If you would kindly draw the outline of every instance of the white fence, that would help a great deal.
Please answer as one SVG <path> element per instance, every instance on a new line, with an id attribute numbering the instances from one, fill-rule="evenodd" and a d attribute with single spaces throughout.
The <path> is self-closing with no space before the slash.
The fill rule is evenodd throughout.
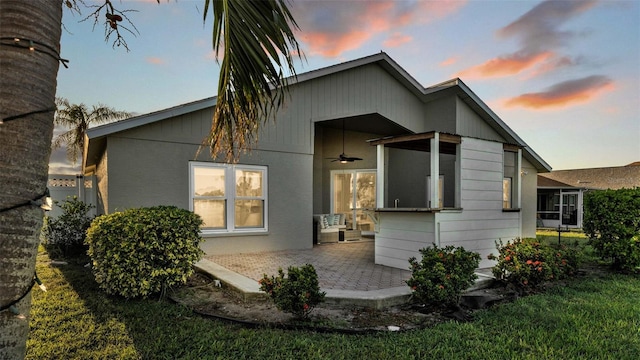
<path id="1" fill-rule="evenodd" d="M 52 200 L 56 201 L 61 204 L 69 197 L 75 196 L 82 201 L 95 207 L 89 212 L 89 216 L 96 216 L 97 197 L 96 180 L 95 176 L 69 175 L 63 175 L 49 174 L 48 182 L 48 186 Z M 47 215 L 54 218 L 62 214 L 60 207 L 54 205 L 51 211 Z"/>

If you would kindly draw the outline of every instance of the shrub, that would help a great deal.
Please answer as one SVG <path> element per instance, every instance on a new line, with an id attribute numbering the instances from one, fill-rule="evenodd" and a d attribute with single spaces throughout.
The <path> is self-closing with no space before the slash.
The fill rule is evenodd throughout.
<path id="1" fill-rule="evenodd" d="M 324 301 L 325 293 L 320 291 L 317 274 L 314 268 L 311 264 L 307 264 L 299 268 L 292 266 L 288 268 L 286 277 L 281 267 L 278 271 L 278 276 L 269 277 L 266 273 L 259 282 L 260 286 L 260 290 L 266 292 L 274 302 L 277 308 L 282 311 L 290 313 L 299 318 L 306 318 L 311 311 L 319 304 Z"/>
<path id="2" fill-rule="evenodd" d="M 584 198 L 584 217 L 583 228 L 598 256 L 611 260 L 614 269 L 622 271 L 637 271 L 640 267 L 640 188 L 633 189 L 608 190 L 587 192 Z"/>
<path id="3" fill-rule="evenodd" d="M 454 305 L 458 303 L 461 293 L 472 285 L 477 277 L 475 271 L 479 264 L 481 256 L 477 253 L 467 251 L 462 247 L 447 246 L 441 249 L 434 245 L 419 250 L 422 256 L 420 263 L 415 257 L 409 259 L 412 276 L 406 282 L 412 290 L 414 298 L 426 304 L 443 303 L 447 305 Z"/>
<path id="4" fill-rule="evenodd" d="M 201 218 L 192 212 L 171 206 L 157 206 L 159 207 L 133 209 L 99 217 L 94 220 L 87 234 L 88 252 L 92 259 L 94 276 L 100 287 L 109 294 L 116 294 L 127 298 L 144 297 L 160 292 L 163 296 L 167 288 L 177 284 L 183 284 L 194 271 L 193 263 L 199 260 L 203 253 L 199 247 Z"/>
<path id="5" fill-rule="evenodd" d="M 85 252 L 85 246 L 86 232 L 94 218 L 87 215 L 94 206 L 83 202 L 79 200 L 75 197 L 69 197 L 60 205 L 58 201 L 53 203 L 62 209 L 62 214 L 55 219 L 47 216 L 45 218 L 42 233 L 43 240 L 48 247 L 54 246 L 58 248 L 65 256 Z"/>
<path id="6" fill-rule="evenodd" d="M 496 244 L 499 255 L 490 254 L 488 258 L 492 260 L 497 260 L 497 264 L 492 269 L 494 277 L 500 281 L 511 284 L 521 290 L 528 290 L 536 288 L 546 281 L 557 280 L 572 275 L 577 269 L 580 257 L 580 253 L 576 248 L 565 245 L 556 245 L 552 246 L 543 244 L 534 239 L 517 239 L 511 242 L 504 244 L 500 242 Z"/>

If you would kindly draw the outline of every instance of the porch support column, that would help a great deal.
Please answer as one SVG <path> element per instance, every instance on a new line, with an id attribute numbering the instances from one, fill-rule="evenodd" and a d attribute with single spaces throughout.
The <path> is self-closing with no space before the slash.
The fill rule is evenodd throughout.
<path id="1" fill-rule="evenodd" d="M 385 150 L 383 144 L 376 145 L 377 153 L 377 157 L 376 180 L 376 208 L 384 208 L 384 195 L 385 183 L 384 179 L 385 169 Z"/>
<path id="2" fill-rule="evenodd" d="M 430 184 L 431 202 L 429 205 L 430 208 L 438 208 L 442 194 L 439 193 L 439 132 L 435 132 L 433 137 L 430 141 Z"/>

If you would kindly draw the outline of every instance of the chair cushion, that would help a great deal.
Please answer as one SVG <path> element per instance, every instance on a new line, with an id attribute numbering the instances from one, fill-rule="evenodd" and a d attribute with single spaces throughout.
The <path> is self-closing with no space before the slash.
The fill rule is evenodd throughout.
<path id="1" fill-rule="evenodd" d="M 329 227 L 330 225 L 328 220 L 328 216 L 330 215 L 323 215 L 321 216 L 322 222 L 322 228 L 325 229 Z"/>

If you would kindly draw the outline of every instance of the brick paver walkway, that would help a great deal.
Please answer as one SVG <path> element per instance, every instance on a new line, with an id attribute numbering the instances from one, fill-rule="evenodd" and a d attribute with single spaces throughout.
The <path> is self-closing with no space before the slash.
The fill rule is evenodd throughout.
<path id="1" fill-rule="evenodd" d="M 317 245 L 312 249 L 226 255 L 207 255 L 205 258 L 235 272 L 257 281 L 262 278 L 263 274 L 275 275 L 280 267 L 286 270 L 290 266 L 301 266 L 309 263 L 313 265 L 318 274 L 320 287 L 325 289 L 367 291 L 406 286 L 405 280 L 410 278 L 412 272 L 374 264 L 374 241 L 369 241 Z"/>

